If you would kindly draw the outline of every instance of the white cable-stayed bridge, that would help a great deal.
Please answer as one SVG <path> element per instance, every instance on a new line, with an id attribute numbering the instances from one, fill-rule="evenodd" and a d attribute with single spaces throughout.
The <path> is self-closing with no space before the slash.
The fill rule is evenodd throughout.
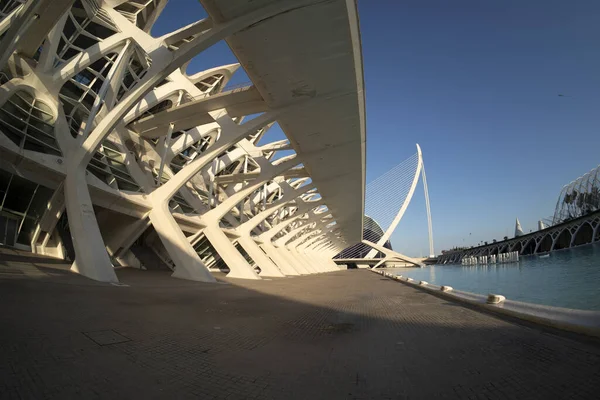
<path id="1" fill-rule="evenodd" d="M 428 189 L 425 170 L 421 148 L 417 143 L 417 152 L 374 180 L 367 184 L 365 194 L 365 210 L 363 234 L 362 241 L 347 248 L 334 257 L 334 261 L 339 264 L 355 264 L 359 266 L 372 266 L 376 268 L 386 264 L 391 264 L 399 262 L 422 266 L 422 262 L 393 250 L 390 240 L 391 236 L 404 215 L 409 204 L 412 199 L 420 178 L 423 183 L 428 225 L 429 257 L 435 257 L 433 242 L 432 224 Z"/>

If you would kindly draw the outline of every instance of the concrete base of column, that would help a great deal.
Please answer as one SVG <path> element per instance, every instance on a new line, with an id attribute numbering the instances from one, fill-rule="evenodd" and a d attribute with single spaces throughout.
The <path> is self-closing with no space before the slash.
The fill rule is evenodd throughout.
<path id="1" fill-rule="evenodd" d="M 306 259 L 308 264 L 315 272 L 316 273 L 323 273 L 327 271 L 322 267 L 322 262 L 316 260 L 307 256 L 306 253 L 297 251 L 296 249 L 296 253 L 298 253 Z"/>
<path id="2" fill-rule="evenodd" d="M 208 239 L 215 250 L 227 265 L 230 271 L 226 277 L 246 279 L 261 279 L 254 269 L 245 259 L 228 238 L 218 225 L 211 225 L 203 230 L 204 235 Z"/>
<path id="3" fill-rule="evenodd" d="M 302 268 L 308 273 L 306 274 L 313 274 L 317 273 L 317 272 L 311 264 L 313 263 L 311 263 L 301 257 L 295 250 L 291 250 L 285 247 L 281 249 L 283 250 L 288 254 L 290 259 L 298 266 L 298 265 Z"/>
<path id="4" fill-rule="evenodd" d="M 256 263 L 261 270 L 259 277 L 286 277 L 279 269 L 259 247 L 256 243 L 252 238 L 248 236 L 243 235 L 237 240 L 240 245 Z"/>
<path id="5" fill-rule="evenodd" d="M 122 228 L 121 228 L 107 239 L 106 243 L 106 247 L 109 253 L 110 254 L 115 257 L 119 257 L 127 252 L 131 246 L 145 231 L 150 225 L 150 220 L 147 218 L 143 218 Z"/>
<path id="6" fill-rule="evenodd" d="M 313 270 L 316 273 L 322 273 L 326 271 L 321 267 L 320 263 L 311 257 L 309 257 L 306 253 L 294 249 L 293 254 L 299 259 L 303 260 L 309 268 Z"/>
<path id="7" fill-rule="evenodd" d="M 310 260 L 315 269 L 321 273 L 330 272 L 330 271 L 326 263 L 322 258 L 314 254 L 307 253 L 305 252 L 301 252 L 302 255 L 306 258 Z"/>
<path id="8" fill-rule="evenodd" d="M 318 256 L 318 257 L 321 261 L 324 268 L 327 272 L 333 272 L 338 271 L 340 270 L 335 262 L 330 258 L 326 256 Z"/>
<path id="9" fill-rule="evenodd" d="M 176 222 L 173 218 L 167 205 L 153 208 L 149 216 L 150 220 L 157 234 L 175 265 L 175 270 L 171 277 L 189 280 L 205 282 L 216 282 L 216 279 L 211 274 L 185 236 Z"/>
<path id="10" fill-rule="evenodd" d="M 302 274 L 293 267 L 286 258 L 284 258 L 274 246 L 268 243 L 264 243 L 260 246 L 267 254 L 272 261 L 274 262 L 284 275 L 289 276 L 298 276 Z"/>
<path id="11" fill-rule="evenodd" d="M 280 257 L 285 260 L 285 262 L 294 268 L 301 275 L 307 275 L 309 274 L 308 270 L 305 269 L 304 266 L 296 262 L 291 255 L 286 249 L 275 247 L 276 250 Z"/>
<path id="12" fill-rule="evenodd" d="M 126 266 L 135 268 L 142 269 L 142 265 L 141 263 L 137 258 L 130 250 L 125 250 L 127 251 L 120 253 L 122 254 L 117 257 L 116 256 L 116 261 L 122 266 Z"/>
<path id="13" fill-rule="evenodd" d="M 85 170 L 76 170 L 72 173 L 67 175 L 64 186 L 65 194 L 65 202 L 70 231 L 75 251 L 76 259 L 72 265 L 71 270 L 94 280 L 105 282 L 119 282 L 106 249 L 95 215 L 85 176 Z"/>
<path id="14" fill-rule="evenodd" d="M 337 271 L 339 270 L 333 261 L 329 258 L 325 256 L 321 256 L 314 254 L 315 257 L 321 262 L 323 267 L 326 272 L 332 272 Z"/>

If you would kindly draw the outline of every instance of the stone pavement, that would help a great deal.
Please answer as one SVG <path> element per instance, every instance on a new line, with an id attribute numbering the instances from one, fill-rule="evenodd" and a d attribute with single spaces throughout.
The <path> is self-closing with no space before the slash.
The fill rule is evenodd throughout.
<path id="1" fill-rule="evenodd" d="M 37 259 L 22 262 L 0 258 L 0 399 L 83 399 L 106 398 L 182 399 L 189 398 L 212 399 L 534 399 L 599 398 L 600 389 L 600 347 L 594 341 L 582 341 L 511 322 L 454 304 L 364 270 L 343 271 L 321 275 L 258 281 L 227 280 L 223 277 L 218 285 L 176 280 L 161 271 L 118 270 L 119 279 L 128 286 L 116 286 L 94 282 L 68 272 L 64 266 Z"/>

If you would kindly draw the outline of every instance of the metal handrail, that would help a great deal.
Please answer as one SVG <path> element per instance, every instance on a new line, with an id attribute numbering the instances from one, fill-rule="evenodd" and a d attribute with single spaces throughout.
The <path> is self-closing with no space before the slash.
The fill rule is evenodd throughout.
<path id="1" fill-rule="evenodd" d="M 229 86 L 227 86 L 217 94 L 228 93 L 234 93 L 241 92 L 245 90 L 248 90 L 254 86 L 252 82 L 248 81 L 250 82 L 245 82 Z M 213 96 L 208 93 L 203 93 L 196 96 L 190 96 L 191 101 L 198 100 Z"/>
<path id="2" fill-rule="evenodd" d="M 221 93 L 228 92 L 237 92 L 250 89 L 250 88 L 254 86 L 252 82 L 250 81 L 246 81 L 248 82 L 244 82 L 232 85 L 226 85 L 221 92 Z"/>

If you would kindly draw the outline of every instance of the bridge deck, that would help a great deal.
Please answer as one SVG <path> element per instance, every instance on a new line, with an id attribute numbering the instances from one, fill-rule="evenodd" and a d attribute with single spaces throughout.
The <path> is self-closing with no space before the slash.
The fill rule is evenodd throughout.
<path id="1" fill-rule="evenodd" d="M 384 259 L 378 258 L 361 258 L 363 259 L 356 258 L 353 258 L 349 259 L 333 259 L 334 262 L 338 264 L 356 263 L 357 264 L 374 264 L 372 265 L 379 263 L 379 262 Z"/>
<path id="2" fill-rule="evenodd" d="M 598 211 L 533 232 L 501 241 L 488 244 L 468 249 L 448 252 L 438 257 L 438 262 L 459 262 L 463 257 L 495 254 L 516 251 L 521 255 L 527 255 L 538 254 L 568 248 L 600 241 L 600 209 Z M 588 231 L 583 230 L 580 232 L 581 227 L 590 226 Z M 542 246 L 547 238 L 546 246 Z"/>
<path id="3" fill-rule="evenodd" d="M 473 398 L 500 399 L 595 398 L 600 389 L 600 349 L 595 345 L 525 327 L 448 302 L 364 270 L 343 271 L 322 275 L 258 281 L 231 281 L 226 284 L 206 284 L 167 278 L 159 271 L 119 270 L 119 279 L 130 287 L 118 287 L 97 283 L 69 273 L 60 264 L 45 264 L 43 259 L 30 260 L 36 265 L 0 259 L 0 291 L 3 301 L 0 316 L 0 398 L 211 398 L 291 399 L 414 398 Z"/>

